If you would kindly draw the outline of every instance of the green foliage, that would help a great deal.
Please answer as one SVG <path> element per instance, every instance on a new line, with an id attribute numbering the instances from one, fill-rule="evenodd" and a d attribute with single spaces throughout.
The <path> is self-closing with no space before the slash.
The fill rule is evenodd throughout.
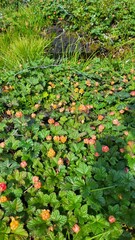
<path id="1" fill-rule="evenodd" d="M 69 1 L 39 1 L 35 0 L 26 2 L 20 1 L 2 1 L 1 33 L 0 48 L 1 52 L 0 105 L 0 240 L 23 240 L 27 239 L 42 240 L 79 240 L 84 239 L 88 240 L 135 239 L 135 217 L 135 126 L 134 122 L 135 68 L 133 55 L 134 51 L 134 44 L 130 46 L 132 41 L 134 28 L 133 15 L 135 7 L 134 2 L 109 0 L 99 1 L 79 1 L 75 0 Z M 44 40 L 40 35 L 43 30 L 55 24 L 68 29 L 74 33 L 76 31 L 79 37 L 83 32 L 84 42 L 91 38 L 92 43 L 97 44 L 108 49 L 112 54 L 101 58 L 94 55 L 88 59 L 82 59 L 78 53 L 70 58 L 54 59 L 49 57 L 47 51 L 51 42 L 47 35 Z M 115 58 L 117 49 L 121 46 L 122 50 L 127 45 L 130 53 L 124 58 Z"/>

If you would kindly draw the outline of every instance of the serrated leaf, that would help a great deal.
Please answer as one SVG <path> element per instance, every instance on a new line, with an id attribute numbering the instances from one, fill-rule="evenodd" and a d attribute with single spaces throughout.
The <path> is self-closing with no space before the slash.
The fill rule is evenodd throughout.
<path id="1" fill-rule="evenodd" d="M 0 240 L 9 240 L 9 235 L 0 233 Z"/>
<path id="2" fill-rule="evenodd" d="M 22 189 L 18 188 L 19 189 L 14 189 L 12 190 L 14 194 L 17 198 L 21 197 L 23 192 Z"/>
<path id="3" fill-rule="evenodd" d="M 62 226 L 66 223 L 67 219 L 67 217 L 59 214 L 61 213 L 57 210 L 56 210 L 52 212 L 51 216 L 51 220 L 55 222 L 58 222 L 59 225 Z"/>
<path id="4" fill-rule="evenodd" d="M 78 168 L 76 168 L 76 171 L 82 175 L 87 175 L 87 173 L 88 173 L 90 177 L 91 171 L 91 167 L 86 165 L 85 163 L 80 163 Z"/>
<path id="5" fill-rule="evenodd" d="M 27 231 L 23 228 L 23 224 L 20 224 L 17 228 L 17 229 L 13 231 L 13 234 L 25 237 L 28 237 L 28 235 Z"/>
<path id="6" fill-rule="evenodd" d="M 46 136 L 49 135 L 50 131 L 49 131 L 45 129 L 44 129 L 40 131 L 39 130 L 38 135 L 40 139 L 45 139 Z"/>
<path id="7" fill-rule="evenodd" d="M 19 199 L 21 198 L 18 198 L 14 200 L 13 203 L 14 205 L 15 203 L 15 208 L 17 212 L 22 212 L 23 210 L 23 205 L 21 200 Z"/>

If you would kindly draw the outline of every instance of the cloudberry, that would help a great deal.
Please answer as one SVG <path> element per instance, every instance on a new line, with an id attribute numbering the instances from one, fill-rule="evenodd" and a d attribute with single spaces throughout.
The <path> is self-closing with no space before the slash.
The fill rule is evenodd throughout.
<path id="1" fill-rule="evenodd" d="M 102 146 L 102 152 L 108 152 L 109 151 L 109 147 L 107 146 Z"/>
<path id="2" fill-rule="evenodd" d="M 0 203 L 2 203 L 8 201 L 7 197 L 5 196 L 1 196 L 0 199 Z"/>
<path id="3" fill-rule="evenodd" d="M 27 162 L 26 161 L 22 161 L 20 164 L 21 167 L 24 168 L 27 166 Z"/>
<path id="4" fill-rule="evenodd" d="M 0 182 L 0 192 L 2 192 L 6 190 L 7 186 L 6 184 L 2 182 L 1 184 Z"/>
<path id="5" fill-rule="evenodd" d="M 102 115 L 98 115 L 98 120 L 102 121 L 104 118 L 104 116 Z"/>
<path id="6" fill-rule="evenodd" d="M 67 137 L 65 136 L 60 136 L 60 140 L 63 144 L 64 143 L 67 141 Z"/>
<path id="7" fill-rule="evenodd" d="M 34 183 L 34 188 L 39 189 L 41 188 L 42 184 L 40 181 Z"/>
<path id="8" fill-rule="evenodd" d="M 80 230 L 80 228 L 78 224 L 75 224 L 72 228 L 72 229 L 74 233 L 78 233 Z"/>
<path id="9" fill-rule="evenodd" d="M 39 177 L 37 176 L 33 176 L 32 179 L 33 183 L 35 183 L 39 182 Z"/>
<path id="10" fill-rule="evenodd" d="M 5 146 L 5 142 L 1 142 L 0 145 L 1 148 L 4 148 Z"/>
<path id="11" fill-rule="evenodd" d="M 13 231 L 17 229 L 19 225 L 19 222 L 12 217 L 12 220 L 10 224 L 10 229 Z"/>
<path id="12" fill-rule="evenodd" d="M 59 142 L 60 141 L 60 137 L 58 136 L 54 136 L 53 139 L 55 142 Z"/>
<path id="13" fill-rule="evenodd" d="M 49 118 L 51 119 L 48 119 L 48 123 L 50 124 L 54 124 L 55 122 L 53 118 Z"/>
<path id="14" fill-rule="evenodd" d="M 131 96 L 135 96 L 135 91 L 131 91 L 130 94 Z"/>
<path id="15" fill-rule="evenodd" d="M 108 220 L 110 223 L 114 223 L 116 220 L 117 219 L 113 216 L 109 216 Z"/>
<path id="16" fill-rule="evenodd" d="M 48 152 L 47 151 L 47 155 L 49 158 L 53 158 L 56 154 L 54 150 L 52 149 L 54 148 L 50 148 Z"/>
<path id="17" fill-rule="evenodd" d="M 15 113 L 15 115 L 17 118 L 21 118 L 23 115 L 24 114 L 20 111 L 19 111 Z"/>
<path id="18" fill-rule="evenodd" d="M 41 218 L 44 220 L 48 220 L 50 217 L 50 210 L 44 210 L 46 209 L 42 210 L 41 214 Z"/>

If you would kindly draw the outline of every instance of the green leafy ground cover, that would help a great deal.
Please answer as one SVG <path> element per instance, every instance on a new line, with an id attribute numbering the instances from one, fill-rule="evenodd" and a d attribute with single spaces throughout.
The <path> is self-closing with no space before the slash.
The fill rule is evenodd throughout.
<path id="1" fill-rule="evenodd" d="M 1 34 L 1 47 L 0 113 L 0 240 L 49 240 L 53 239 L 64 240 L 92 240 L 135 239 L 135 95 L 135 71 L 134 48 L 134 12 L 135 6 L 134 2 L 124 1 L 89 1 L 90 5 L 84 1 L 72 1 L 53 1 L 43 2 L 32 1 L 27 4 L 13 0 L 8 7 L 9 1 L 2 1 Z M 85 39 L 91 38 L 94 44 L 98 44 L 108 50 L 109 54 L 99 56 L 101 48 L 94 50 L 87 60 L 77 53 L 69 58 L 66 56 L 58 60 L 54 59 L 49 53 L 48 45 L 51 49 L 51 43 L 48 35 L 44 40 L 40 34 L 44 28 L 55 24 L 59 24 L 79 33 L 83 31 Z M 104 38 L 104 34 L 114 41 L 112 45 L 108 42 Z M 111 29 L 112 19 L 112 14 L 115 27 Z"/>

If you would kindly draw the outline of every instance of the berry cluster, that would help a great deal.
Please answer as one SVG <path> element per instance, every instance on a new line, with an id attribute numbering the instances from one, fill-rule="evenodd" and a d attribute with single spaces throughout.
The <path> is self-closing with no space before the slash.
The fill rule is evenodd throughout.
<path id="1" fill-rule="evenodd" d="M 47 220 L 50 218 L 50 210 L 44 210 L 46 209 L 42 210 L 41 215 L 42 220 L 46 221 Z"/>

